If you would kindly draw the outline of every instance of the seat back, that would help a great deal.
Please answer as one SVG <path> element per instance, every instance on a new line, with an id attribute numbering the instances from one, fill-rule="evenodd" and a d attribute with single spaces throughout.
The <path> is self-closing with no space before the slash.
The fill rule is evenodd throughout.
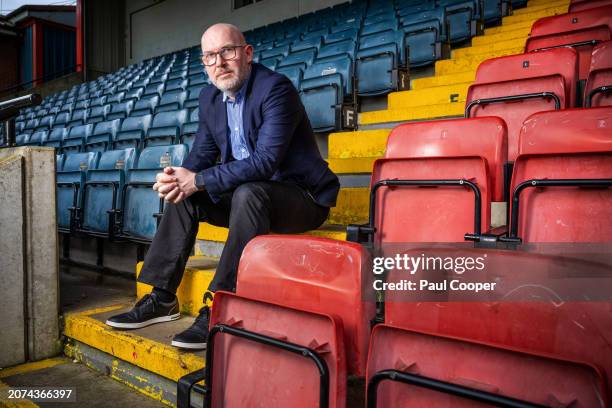
<path id="1" fill-rule="evenodd" d="M 480 156 L 486 160 L 491 183 L 490 188 L 493 201 L 504 201 L 504 166 L 507 160 L 507 131 L 505 123 L 498 117 L 483 117 L 481 118 L 445 120 L 430 122 L 418 122 L 402 124 L 394 128 L 387 139 L 385 158 L 468 157 Z"/>
<path id="2" fill-rule="evenodd" d="M 66 154 L 62 170 L 57 172 L 56 176 L 57 184 L 57 190 L 56 194 L 57 198 L 57 219 L 58 227 L 62 230 L 68 230 L 71 226 L 71 213 L 69 208 L 80 206 L 86 172 L 90 169 L 96 169 L 100 155 L 98 152 L 89 152 L 87 153 L 74 153 Z"/>
<path id="3" fill-rule="evenodd" d="M 606 6 L 597 8 L 543 18 L 536 21 L 532 26 L 530 35 L 525 45 L 526 52 L 554 47 L 572 46 L 578 51 L 579 61 L 579 79 L 587 79 L 593 46 L 598 42 L 612 40 L 612 6 Z"/>
<path id="4" fill-rule="evenodd" d="M 87 151 L 105 151 L 114 142 L 116 135 L 120 128 L 121 123 L 121 119 L 116 119 L 110 121 L 100 122 L 95 125 L 92 135 L 87 138 L 86 145 Z"/>
<path id="5" fill-rule="evenodd" d="M 521 131 L 519 153 L 513 172 L 512 187 L 513 197 L 519 197 L 512 200 L 511 234 L 519 237 L 525 242 L 612 242 L 612 225 L 601 221 L 612 219 L 612 187 L 564 186 L 550 186 L 534 183 L 530 180 L 596 180 L 607 179 L 612 184 L 612 108 L 605 107 L 536 114 L 530 117 Z M 523 183 L 528 185 L 518 189 Z"/>
<path id="6" fill-rule="evenodd" d="M 410 381 L 414 378 L 441 382 L 471 389 L 474 394 L 478 392 L 490 392 L 496 396 L 510 398 L 528 403 L 549 407 L 552 401 L 570 401 L 578 406 L 601 406 L 601 394 L 605 393 L 604 379 L 598 369 L 592 365 L 498 347 L 384 325 L 377 325 L 373 330 L 368 361 L 367 388 L 367 398 L 376 401 L 376 407 L 450 406 L 466 408 L 481 404 L 445 390 L 442 386 L 438 389 L 402 382 L 403 377 Z"/>
<path id="7" fill-rule="evenodd" d="M 114 148 L 118 149 L 130 147 L 138 147 L 143 140 L 150 127 L 152 119 L 152 115 L 143 115 L 145 116 L 128 117 L 122 122 L 120 130 L 116 135 Z"/>
<path id="8" fill-rule="evenodd" d="M 571 13 L 590 9 L 610 5 L 612 5 L 612 0 L 586 0 L 582 1 L 571 1 L 568 11 Z"/>
<path id="9" fill-rule="evenodd" d="M 346 377 L 344 349 L 340 324 L 332 316 L 285 307 L 223 292 L 217 292 L 210 322 L 212 330 L 208 342 L 208 348 L 213 347 L 211 364 L 214 369 L 207 383 L 211 389 L 211 406 L 313 407 L 322 405 L 320 399 L 323 394 L 321 383 L 325 382 L 328 390 L 327 406 L 338 408 L 346 406 Z M 291 353 L 266 343 L 257 342 L 235 334 L 247 332 L 262 335 L 269 339 L 289 343 L 312 350 L 312 355 L 316 355 L 321 365 L 327 366 L 328 376 L 324 376 L 313 360 L 302 354 Z M 230 326 L 221 332 L 213 328 L 217 325 Z M 249 366 L 250 374 L 245 377 L 243 368 Z"/>
<path id="10" fill-rule="evenodd" d="M 362 268 L 366 268 L 368 256 L 361 246 L 356 244 L 321 238 L 300 236 L 277 236 L 269 235 L 254 238 L 246 247 L 241 258 L 237 280 L 237 294 L 243 296 L 288 307 L 315 313 L 332 314 L 338 317 L 342 322 L 344 342 L 346 346 L 347 368 L 349 375 L 365 376 L 365 366 L 369 333 L 369 322 L 374 316 L 373 302 L 364 302 L 361 293 L 366 286 L 362 279 Z"/>
<path id="11" fill-rule="evenodd" d="M 185 144 L 179 145 L 157 146 L 144 148 L 138 158 L 136 168 L 127 173 L 127 186 L 122 208 L 123 215 L 122 234 L 135 239 L 151 240 L 155 234 L 157 227 L 157 220 L 153 215 L 160 212 L 160 200 L 156 192 L 152 190 L 156 175 L 166 166 L 180 166 L 187 155 L 189 149 Z"/>
<path id="12" fill-rule="evenodd" d="M 150 128 L 145 137 L 145 144 L 149 145 L 158 144 L 174 144 L 179 138 L 182 126 L 187 121 L 188 113 L 187 109 L 181 109 L 183 110 L 167 111 L 156 113 Z"/>
<path id="13" fill-rule="evenodd" d="M 466 102 L 466 117 L 497 116 L 504 120 L 508 128 L 508 160 L 513 161 L 516 157 L 518 150 L 518 135 L 523 122 L 527 117 L 535 112 L 566 108 L 574 106 L 577 76 L 577 52 L 570 48 L 559 48 L 540 52 L 514 55 L 487 60 L 479 65 L 474 84 L 469 87 Z"/>
<path id="14" fill-rule="evenodd" d="M 597 106 L 608 106 L 612 105 L 612 41 L 607 41 L 595 46 L 591 56 L 589 72 L 585 88 L 584 99 L 584 104 L 586 107 Z"/>
<path id="15" fill-rule="evenodd" d="M 109 232 L 109 216 L 108 211 L 119 208 L 122 202 L 121 197 L 125 180 L 125 173 L 134 167 L 137 151 L 132 148 L 122 150 L 113 150 L 102 153 L 98 164 L 97 169 L 88 171 L 85 185 L 83 193 L 83 201 L 82 228 L 87 231 L 105 234 Z M 114 196 L 115 200 L 113 203 L 113 188 L 116 190 Z"/>

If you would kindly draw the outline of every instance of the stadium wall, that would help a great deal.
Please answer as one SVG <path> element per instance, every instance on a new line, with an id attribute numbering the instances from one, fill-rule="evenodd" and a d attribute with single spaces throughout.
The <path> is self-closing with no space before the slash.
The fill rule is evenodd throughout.
<path id="1" fill-rule="evenodd" d="M 227 22 L 235 24 L 244 31 L 254 28 L 311 12 L 345 2 L 347 0 L 264 0 L 233 10 L 234 0 L 219 1 L 205 0 L 133 0 L 126 3 L 125 17 L 126 37 L 125 45 L 126 53 L 126 64 L 135 63 L 145 59 L 199 44 L 201 35 L 208 26 L 217 22 Z"/>

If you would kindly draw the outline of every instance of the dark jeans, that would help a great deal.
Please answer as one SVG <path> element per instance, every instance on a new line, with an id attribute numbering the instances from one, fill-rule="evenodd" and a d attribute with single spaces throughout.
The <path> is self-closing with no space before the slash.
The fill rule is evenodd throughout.
<path id="1" fill-rule="evenodd" d="M 235 291 L 239 259 L 247 243 L 256 236 L 271 232 L 280 233 L 299 233 L 318 228 L 325 221 L 330 209 L 316 204 L 311 195 L 297 185 L 270 181 L 246 183 L 237 188 L 234 192 L 223 195 L 218 203 L 213 203 L 207 192 L 199 192 L 178 204 L 167 203 L 159 227 L 145 258 L 139 281 L 175 293 L 181 281 L 188 258 L 194 245 L 200 220 L 218 226 L 229 227 L 229 234 L 221 255 L 214 278 L 209 287 L 211 291 L 223 290 Z"/>

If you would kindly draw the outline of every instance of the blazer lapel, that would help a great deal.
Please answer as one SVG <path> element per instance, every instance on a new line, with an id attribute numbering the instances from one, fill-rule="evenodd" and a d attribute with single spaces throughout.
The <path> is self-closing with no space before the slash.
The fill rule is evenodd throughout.
<path id="1" fill-rule="evenodd" d="M 217 141 L 221 154 L 222 162 L 228 162 L 231 154 L 229 146 L 227 120 L 227 112 L 226 107 L 222 100 L 222 94 L 219 92 L 216 97 L 214 105 L 215 111 L 215 120 L 216 124 L 215 129 L 215 138 Z"/>

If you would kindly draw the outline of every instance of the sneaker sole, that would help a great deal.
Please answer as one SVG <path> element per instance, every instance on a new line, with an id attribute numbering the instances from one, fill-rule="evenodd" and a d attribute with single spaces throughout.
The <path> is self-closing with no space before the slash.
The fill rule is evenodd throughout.
<path id="1" fill-rule="evenodd" d="M 190 349 L 197 349 L 201 350 L 206 349 L 206 344 L 208 343 L 188 343 L 172 340 L 171 345 L 179 348 Z"/>
<path id="2" fill-rule="evenodd" d="M 116 328 L 127 329 L 136 329 L 145 327 L 153 324 L 165 322 L 172 321 L 176 320 L 180 318 L 180 313 L 171 315 L 159 317 L 148 320 L 143 322 L 133 323 L 127 323 L 113 322 L 109 320 L 105 321 L 106 325 Z"/>

